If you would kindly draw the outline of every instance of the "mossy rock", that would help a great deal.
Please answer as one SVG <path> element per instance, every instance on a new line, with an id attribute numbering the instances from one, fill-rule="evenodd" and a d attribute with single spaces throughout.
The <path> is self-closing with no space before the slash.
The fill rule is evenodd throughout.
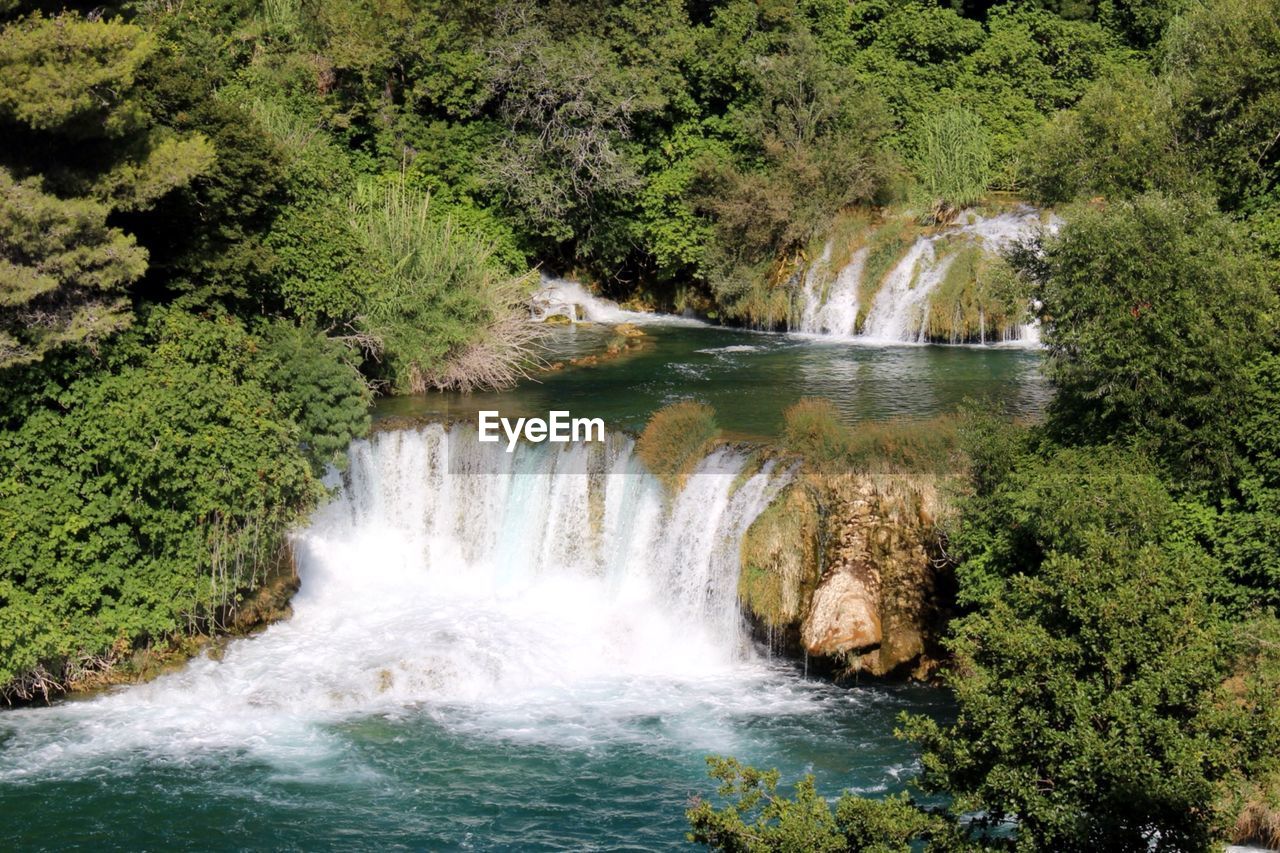
<path id="1" fill-rule="evenodd" d="M 792 483 L 755 519 L 743 539 L 738 594 L 744 606 L 766 625 L 777 628 L 797 623 L 803 619 L 821 574 L 818 544 L 820 516 L 816 502 L 802 483 Z"/>

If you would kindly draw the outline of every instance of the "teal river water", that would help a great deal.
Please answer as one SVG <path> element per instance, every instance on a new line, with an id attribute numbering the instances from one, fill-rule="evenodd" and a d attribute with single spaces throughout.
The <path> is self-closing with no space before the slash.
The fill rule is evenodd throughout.
<path id="1" fill-rule="evenodd" d="M 825 794 L 901 791 L 914 773 L 915 752 L 891 734 L 902 711 L 949 715 L 948 698 L 938 690 L 906 686 L 832 687 L 745 644 L 732 612 L 736 534 L 776 488 L 768 471 L 731 488 L 740 460 L 729 451 L 712 459 L 670 509 L 624 447 L 616 450 L 601 522 L 577 496 L 589 479 L 559 473 L 563 459 L 545 448 L 522 448 L 513 463 L 519 471 L 466 478 L 456 474 L 461 456 L 499 450 L 432 429 L 384 434 L 356 446 L 346 487 L 297 539 L 302 583 L 292 619 L 148 684 L 55 705 L 0 712 L 0 847 L 19 849 L 665 849 L 682 844 L 689 798 L 712 793 L 703 757 L 714 752 L 781 769 L 789 782 L 810 771 Z M 654 349 L 601 366 L 562 371 L 503 395 L 389 401 L 379 414 L 439 415 L 490 406 L 515 414 L 565 408 L 635 430 L 663 403 L 693 394 L 716 405 L 724 426 L 743 435 L 776 430 L 779 409 L 803 395 L 830 395 L 848 418 L 924 416 L 951 408 L 966 396 L 987 397 L 1014 414 L 1033 415 L 1044 399 L 1032 351 L 927 347 L 877 349 L 709 328 L 651 327 Z M 594 346 L 599 333 L 567 331 L 554 343 L 561 353 Z"/>
<path id="2" fill-rule="evenodd" d="M 1019 347 L 885 346 L 704 326 L 652 325 L 644 327 L 652 346 L 598 365 L 541 374 L 512 391 L 489 394 L 442 394 L 384 399 L 378 406 L 379 415 L 471 417 L 477 409 L 494 409 L 513 416 L 542 415 L 553 409 L 567 409 L 577 416 L 602 417 L 612 426 L 637 432 L 654 410 L 681 399 L 696 398 L 715 406 L 722 428 L 744 436 L 769 436 L 780 428 L 782 410 L 804 396 L 830 398 L 849 421 L 925 417 L 954 409 L 967 399 L 985 401 L 1012 416 L 1033 416 L 1042 410 L 1050 394 L 1040 372 L 1040 352 Z M 606 333 L 594 326 L 557 328 L 550 342 L 552 360 L 594 351 Z"/>

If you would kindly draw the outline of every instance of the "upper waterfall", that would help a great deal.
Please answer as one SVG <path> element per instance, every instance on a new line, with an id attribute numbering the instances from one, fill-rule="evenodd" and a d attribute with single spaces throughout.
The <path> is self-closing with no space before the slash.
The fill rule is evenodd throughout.
<path id="1" fill-rule="evenodd" d="M 925 343 L 940 338 L 930 332 L 930 320 L 946 326 L 952 318 L 945 312 L 958 313 L 967 308 L 976 314 L 975 329 L 950 330 L 943 342 L 997 343 L 1019 341 L 1030 344 L 1038 340 L 1038 327 L 1027 318 L 984 318 L 982 299 L 969 294 L 943 293 L 943 284 L 963 251 L 972 249 L 994 256 L 1043 229 L 1053 230 L 1058 223 L 1051 217 L 1046 220 L 1039 210 L 1025 206 L 987 218 L 970 212 L 960 223 L 920 234 L 896 255 L 888 269 L 869 271 L 868 259 L 873 249 L 865 245 L 858 247 L 839 269 L 832 269 L 833 245 L 829 240 L 822 253 L 805 272 L 799 286 L 792 330 L 804 333 L 879 342 Z M 877 275 L 877 281 L 867 281 L 866 275 Z M 952 301 L 944 306 L 944 297 Z"/>

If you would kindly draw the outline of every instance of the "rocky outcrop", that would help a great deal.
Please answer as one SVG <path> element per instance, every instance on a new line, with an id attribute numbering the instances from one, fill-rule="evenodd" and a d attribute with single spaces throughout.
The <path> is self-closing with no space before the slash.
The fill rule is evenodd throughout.
<path id="1" fill-rule="evenodd" d="M 879 577 L 874 571 L 855 571 L 843 567 L 828 574 L 813 593 L 808 614 L 801 627 L 801 641 L 811 654 L 834 656 L 869 648 L 879 648 L 883 638 L 882 624 L 879 613 Z"/>
<path id="2" fill-rule="evenodd" d="M 939 557 L 937 522 L 939 511 L 936 485 L 930 477 L 898 475 L 821 475 L 809 473 L 797 478 L 754 523 L 744 539 L 739 594 L 746 612 L 762 639 L 782 653 L 806 657 L 810 665 L 840 675 L 909 676 L 926 679 L 936 666 L 938 638 L 946 620 L 951 599 L 950 570 Z"/>

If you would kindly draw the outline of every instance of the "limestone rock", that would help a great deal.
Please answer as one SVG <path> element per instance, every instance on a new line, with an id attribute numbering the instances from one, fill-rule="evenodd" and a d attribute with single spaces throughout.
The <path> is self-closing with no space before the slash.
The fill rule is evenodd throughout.
<path id="1" fill-rule="evenodd" d="M 744 538 L 739 596 L 757 636 L 779 654 L 805 658 L 809 670 L 847 677 L 858 675 L 928 677 L 943 654 L 939 641 L 951 607 L 952 589 L 947 561 L 938 559 L 936 521 L 941 509 L 935 481 L 919 476 L 887 476 L 806 472 L 757 517 Z"/>
<path id="2" fill-rule="evenodd" d="M 879 646 L 882 640 L 882 627 L 879 612 L 879 596 L 874 584 L 868 583 L 866 578 L 858 578 L 856 571 L 838 570 L 825 578 L 814 593 L 808 614 L 801 633 L 803 643 L 810 654 L 832 656 L 858 650 Z"/>

